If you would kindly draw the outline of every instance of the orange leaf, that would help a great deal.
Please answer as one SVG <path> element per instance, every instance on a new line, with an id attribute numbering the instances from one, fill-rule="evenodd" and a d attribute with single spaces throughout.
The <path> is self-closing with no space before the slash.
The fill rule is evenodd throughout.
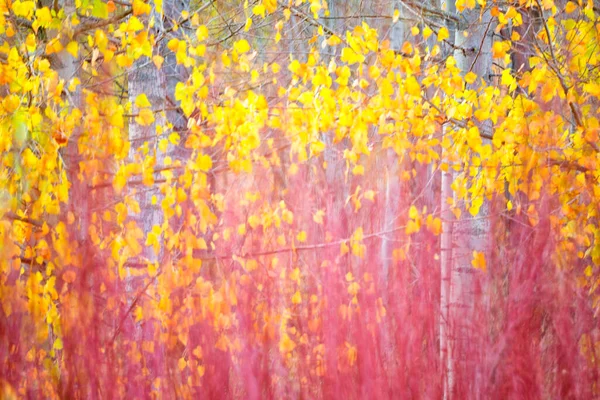
<path id="1" fill-rule="evenodd" d="M 473 251 L 473 254 L 472 265 L 474 268 L 482 270 L 484 273 L 486 270 L 486 261 L 485 256 L 483 252 Z"/>
<path id="2" fill-rule="evenodd" d="M 70 270 L 69 270 L 62 275 L 63 280 L 68 283 L 73 283 L 76 278 L 76 274 L 74 271 Z"/>

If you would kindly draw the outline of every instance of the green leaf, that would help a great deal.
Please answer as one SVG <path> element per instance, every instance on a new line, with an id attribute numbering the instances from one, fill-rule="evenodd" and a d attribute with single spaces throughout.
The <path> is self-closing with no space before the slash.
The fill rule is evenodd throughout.
<path id="1" fill-rule="evenodd" d="M 22 112 L 18 112 L 13 115 L 13 119 L 12 123 L 14 128 L 13 139 L 14 137 L 14 144 L 20 149 L 22 149 L 25 143 L 28 138 L 28 131 L 26 114 Z"/>
<path id="2" fill-rule="evenodd" d="M 93 3 L 92 16 L 98 18 L 104 19 L 108 18 L 108 9 L 107 4 L 100 0 L 93 0 Z"/>

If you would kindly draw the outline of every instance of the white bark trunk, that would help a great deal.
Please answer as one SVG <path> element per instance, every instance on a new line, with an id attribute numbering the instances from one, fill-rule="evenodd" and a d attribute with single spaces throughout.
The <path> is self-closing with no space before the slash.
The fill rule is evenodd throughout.
<path id="1" fill-rule="evenodd" d="M 166 87 L 164 76 L 154 65 L 146 59 L 140 59 L 134 64 L 134 68 L 129 77 L 129 99 L 135 105 L 135 99 L 141 94 L 145 94 L 151 104 L 153 112 L 165 109 Z M 130 153 L 130 162 L 140 162 L 144 156 L 136 161 L 136 154 L 140 157 L 140 150 L 147 141 L 149 152 L 148 156 L 156 155 L 156 165 L 162 165 L 162 154 L 157 148 L 157 139 L 156 130 L 158 126 L 164 126 L 165 122 L 161 112 L 154 112 L 155 122 L 149 126 L 143 126 L 132 120 L 129 127 Z M 136 192 L 134 197 L 140 206 L 141 214 L 131 215 L 145 235 L 149 233 L 154 225 L 161 225 L 163 219 L 160 207 L 160 192 L 155 185 L 151 190 L 141 185 L 135 188 Z M 150 262 L 157 262 L 159 255 L 150 248 L 145 248 L 142 256 Z M 156 195 L 158 200 L 156 205 L 151 205 L 152 195 Z M 139 113 L 140 109 L 134 105 L 132 110 L 134 115 Z"/>
<path id="2" fill-rule="evenodd" d="M 444 232 L 441 238 L 441 303 L 440 346 L 444 376 L 444 400 L 453 398 L 456 370 L 460 363 L 469 362 L 463 346 L 471 340 L 469 326 L 473 316 L 473 268 L 471 264 L 474 251 L 483 252 L 486 257 L 489 253 L 487 242 L 490 230 L 489 220 L 485 216 L 489 214 L 487 202 L 483 205 L 477 218 L 471 219 L 464 209 L 460 220 L 453 222 L 453 215 L 446 201 L 448 197 L 454 197 L 450 187 L 454 174 L 450 171 L 442 174 L 442 213 L 444 220 Z M 488 80 L 491 72 L 491 58 L 492 34 L 494 27 L 490 25 L 491 16 L 488 10 L 481 15 L 481 9 L 465 10 L 460 17 L 466 24 L 455 31 L 455 49 L 454 56 L 463 74 L 473 71 L 479 77 Z M 454 4 L 448 4 L 448 12 L 455 12 Z M 463 35 L 466 30 L 469 36 Z"/>

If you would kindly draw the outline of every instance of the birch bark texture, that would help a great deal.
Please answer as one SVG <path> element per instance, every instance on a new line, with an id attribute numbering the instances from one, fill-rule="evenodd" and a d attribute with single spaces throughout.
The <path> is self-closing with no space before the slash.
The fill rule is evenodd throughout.
<path id="1" fill-rule="evenodd" d="M 464 216 L 465 207 L 463 207 L 463 217 L 459 220 L 454 220 L 454 216 L 448 203 L 450 197 L 455 205 L 458 200 L 452 192 L 451 185 L 455 175 L 451 165 L 447 172 L 442 172 L 441 183 L 441 206 L 443 222 L 443 233 L 440 240 L 441 254 L 441 297 L 440 348 L 443 372 L 444 399 L 460 398 L 461 394 L 476 393 L 481 380 L 476 377 L 463 380 L 456 377 L 464 371 L 478 370 L 475 364 L 480 357 L 467 351 L 474 347 L 469 345 L 475 338 L 471 330 L 474 319 L 474 273 L 478 273 L 471 265 L 474 252 L 483 253 L 486 257 L 491 253 L 488 240 L 491 227 L 489 219 L 489 203 L 485 200 L 477 217 L 471 218 Z M 459 25 L 454 27 L 454 41 L 452 45 L 457 66 L 463 75 L 472 72 L 486 81 L 490 80 L 492 68 L 492 36 L 494 29 L 492 17 L 489 10 L 478 7 L 471 10 L 465 10 L 460 14 Z M 456 4 L 451 2 L 447 4 L 449 13 L 456 15 Z M 492 126 L 484 123 L 479 126 L 480 132 L 489 132 Z M 457 387 L 457 382 L 471 382 L 472 387 Z M 479 80 L 470 85 L 475 90 Z M 488 144 L 489 140 L 483 139 L 484 144 Z M 450 133 L 445 128 L 445 134 Z"/>
<path id="2" fill-rule="evenodd" d="M 139 163 L 143 169 L 150 169 L 154 181 L 158 176 L 154 169 L 165 165 L 166 156 L 179 157 L 183 154 L 168 154 L 160 150 L 158 144 L 161 139 L 168 136 L 171 131 L 181 132 L 187 123 L 182 113 L 177 109 L 174 99 L 174 95 L 176 83 L 181 80 L 185 71 L 177 63 L 174 54 L 166 49 L 165 44 L 159 44 L 156 49 L 156 53 L 164 58 L 163 68 L 158 68 L 150 58 L 142 57 L 136 61 L 128 75 L 128 94 L 132 107 L 132 115 L 138 115 L 142 109 L 135 103 L 139 96 L 146 95 L 154 120 L 149 126 L 136 118 L 130 118 L 129 131 L 129 140 L 130 146 L 129 163 Z M 129 217 L 142 232 L 145 239 L 152 230 L 161 232 L 166 228 L 164 214 L 161 205 L 164 195 L 160 185 L 155 184 L 148 187 L 141 185 L 133 188 L 130 194 L 139 205 L 140 213 L 130 213 Z M 173 29 L 172 21 L 178 20 L 182 11 L 189 7 L 187 0 L 168 0 L 163 3 L 164 14 L 154 8 L 152 15 L 156 22 L 155 33 L 159 35 L 169 35 L 173 37 L 181 37 L 181 32 Z M 156 348 L 154 354 L 148 358 L 148 367 L 155 376 L 165 376 L 171 367 L 166 364 L 167 350 L 165 344 Z M 165 251 L 162 246 L 157 249 L 151 246 L 144 246 L 135 265 L 154 264 L 164 268 L 166 263 Z M 129 308 L 147 288 L 132 276 L 131 271 L 128 267 L 125 288 Z M 157 322 L 141 325 L 135 324 L 134 339 L 140 343 L 152 337 L 163 328 Z M 147 385 L 136 389 L 140 393 L 150 396 L 152 388 Z M 143 182 L 148 171 L 142 171 Z M 158 285 L 154 280 L 150 284 Z"/>

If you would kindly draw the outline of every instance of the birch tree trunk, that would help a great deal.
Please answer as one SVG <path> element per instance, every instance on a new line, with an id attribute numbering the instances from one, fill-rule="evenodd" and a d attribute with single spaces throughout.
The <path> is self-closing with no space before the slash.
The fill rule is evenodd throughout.
<path id="1" fill-rule="evenodd" d="M 128 92 L 132 107 L 132 115 L 138 115 L 141 110 L 135 103 L 138 96 L 145 94 L 151 106 L 150 108 L 154 116 L 154 122 L 147 126 L 141 124 L 134 118 L 130 120 L 129 131 L 130 151 L 129 162 L 141 162 L 143 157 L 138 158 L 143 152 L 147 151 L 150 159 L 154 159 L 153 165 L 144 165 L 144 169 L 163 165 L 166 154 L 158 149 L 158 143 L 161 138 L 167 136 L 167 122 L 171 122 L 174 131 L 182 131 L 186 126 L 187 121 L 181 112 L 176 109 L 174 94 L 176 83 L 185 79 L 185 70 L 177 64 L 174 54 L 161 45 L 159 49 L 159 54 L 164 57 L 164 65 L 159 70 L 150 59 L 144 57 L 136 60 L 128 77 Z M 161 194 L 158 185 L 152 185 L 151 188 L 136 187 L 134 198 L 139 203 L 141 211 L 140 215 L 132 215 L 138 226 L 143 231 L 145 236 L 152 230 L 153 226 L 161 226 L 164 218 L 160 205 Z M 164 2 L 164 19 L 154 10 L 153 15 L 158 22 L 158 29 L 163 31 L 172 30 L 173 21 L 181 20 L 181 12 L 188 7 L 187 1 L 169 0 Z M 150 248 L 146 248 L 142 256 L 149 262 L 158 262 L 160 254 Z M 180 36 L 180 32 L 171 32 L 169 36 Z M 157 201 L 152 205 L 152 196 L 156 196 Z"/>
<path id="2" fill-rule="evenodd" d="M 394 23 L 391 28 L 390 33 L 390 38 L 391 48 L 396 51 L 400 51 L 405 41 L 409 38 L 409 34 L 411 26 L 408 22 L 408 20 L 411 16 L 407 6 L 405 5 L 403 0 L 398 0 L 393 3 L 393 8 L 391 11 L 393 14 L 397 9 L 399 13 L 399 20 Z"/>
<path id="3" fill-rule="evenodd" d="M 486 217 L 489 213 L 489 205 L 485 200 L 477 218 L 469 218 L 469 214 L 464 212 L 460 220 L 452 221 L 453 216 L 447 203 L 448 197 L 454 197 L 455 205 L 458 200 L 451 192 L 450 186 L 454 176 L 452 168 L 442 174 L 442 213 L 444 221 L 444 232 L 441 238 L 441 274 L 442 278 L 440 339 L 442 362 L 444 370 L 444 399 L 455 398 L 457 393 L 477 393 L 477 387 L 456 388 L 456 377 L 457 371 L 468 369 L 478 359 L 466 353 L 464 345 L 473 339 L 470 329 L 473 317 L 473 274 L 474 270 L 471 264 L 474 250 L 489 256 L 488 240 L 491 225 Z M 472 10 L 465 10 L 459 18 L 465 23 L 455 30 L 454 55 L 458 68 L 465 74 L 471 71 L 481 78 L 489 80 L 492 63 L 491 51 L 493 27 L 489 10 L 482 11 L 478 7 Z M 448 11 L 454 14 L 456 9 L 454 4 L 448 4 Z M 467 380 L 477 386 L 477 377 L 472 377 Z M 480 126 L 480 130 L 490 131 L 491 126 Z"/>
<path id="4" fill-rule="evenodd" d="M 140 162 L 141 158 L 136 161 L 136 156 L 147 143 L 149 153 L 157 155 L 155 164 L 160 165 L 160 153 L 157 148 L 157 139 L 156 128 L 165 126 L 165 119 L 159 111 L 165 109 L 166 90 L 164 75 L 148 60 L 144 58 L 135 62 L 132 71 L 129 76 L 129 98 L 133 105 L 132 111 L 135 116 L 142 110 L 134 104 L 138 95 L 145 94 L 151 105 L 155 120 L 150 126 L 141 125 L 132 118 L 129 128 L 130 154 L 130 162 Z M 151 230 L 154 225 L 162 225 L 162 214 L 160 208 L 156 205 L 152 205 L 151 199 L 153 195 L 160 195 L 154 185 L 151 191 L 141 186 L 136 188 L 134 198 L 140 204 L 141 213 L 132 216 L 139 228 L 143 230 L 145 237 Z M 158 254 L 149 248 L 145 248 L 143 255 L 150 262 L 158 262 Z"/>
<path id="5" fill-rule="evenodd" d="M 398 211 L 398 202 L 400 194 L 400 188 L 398 160 L 392 149 L 381 149 L 382 156 L 377 159 L 384 164 L 377 169 L 384 171 L 382 184 L 379 190 L 384 199 L 383 200 L 384 207 L 381 231 L 387 231 L 393 229 Z M 410 25 L 407 21 L 406 16 L 407 11 L 405 6 L 403 6 L 402 1 L 395 1 L 390 12 L 393 13 L 395 9 L 400 11 L 400 19 L 393 24 L 390 31 L 390 40 L 392 48 L 396 51 L 400 51 L 410 29 Z M 388 306 L 387 302 L 389 271 L 392 258 L 392 249 L 390 245 L 390 241 L 384 237 L 381 241 L 380 258 L 382 267 L 381 276 L 384 303 L 387 308 Z"/>
<path id="6" fill-rule="evenodd" d="M 187 120 L 178 106 L 174 96 L 176 83 L 187 80 L 187 72 L 184 67 L 177 64 L 175 54 L 167 49 L 165 44 L 171 37 L 180 37 L 184 26 L 174 27 L 175 22 L 182 19 L 182 11 L 189 9 L 189 0 L 165 0 L 162 15 L 155 9 L 152 14 L 156 22 L 155 29 L 168 37 L 156 49 L 156 53 L 164 58 L 164 63 L 159 70 L 150 59 L 144 57 L 136 61 L 128 77 L 128 93 L 132 106 L 132 115 L 138 115 L 141 110 L 135 103 L 138 96 L 145 94 L 151 106 L 150 108 L 154 116 L 154 122 L 148 126 L 138 123 L 135 118 L 131 119 L 129 127 L 129 136 L 130 146 L 129 162 L 143 163 L 144 170 L 162 167 L 167 156 L 173 159 L 185 159 L 189 151 L 181 147 L 165 152 L 157 148 L 160 140 L 169 136 L 170 132 L 177 132 L 185 142 L 184 132 L 187 127 Z M 144 233 L 142 241 L 154 230 L 162 231 L 166 226 L 165 216 L 161 204 L 164 197 L 160 184 L 154 183 L 149 186 L 143 185 L 132 188 L 134 198 L 139 204 L 140 213 L 129 216 Z M 171 367 L 164 362 L 168 359 L 166 346 L 162 345 L 157 348 L 152 356 L 146 359 L 146 363 L 152 366 L 152 374 L 158 377 L 165 376 Z M 150 263 L 166 267 L 164 243 L 159 237 L 160 248 L 156 249 L 150 246 L 144 246 L 141 258 L 136 264 Z M 135 340 L 143 340 L 147 337 L 155 337 L 157 330 L 163 329 L 158 323 L 152 322 L 136 327 Z M 129 277 L 125 286 L 128 293 L 135 285 Z M 153 173 L 154 179 L 159 179 L 161 174 Z M 133 294 L 138 295 L 136 287 Z"/>

